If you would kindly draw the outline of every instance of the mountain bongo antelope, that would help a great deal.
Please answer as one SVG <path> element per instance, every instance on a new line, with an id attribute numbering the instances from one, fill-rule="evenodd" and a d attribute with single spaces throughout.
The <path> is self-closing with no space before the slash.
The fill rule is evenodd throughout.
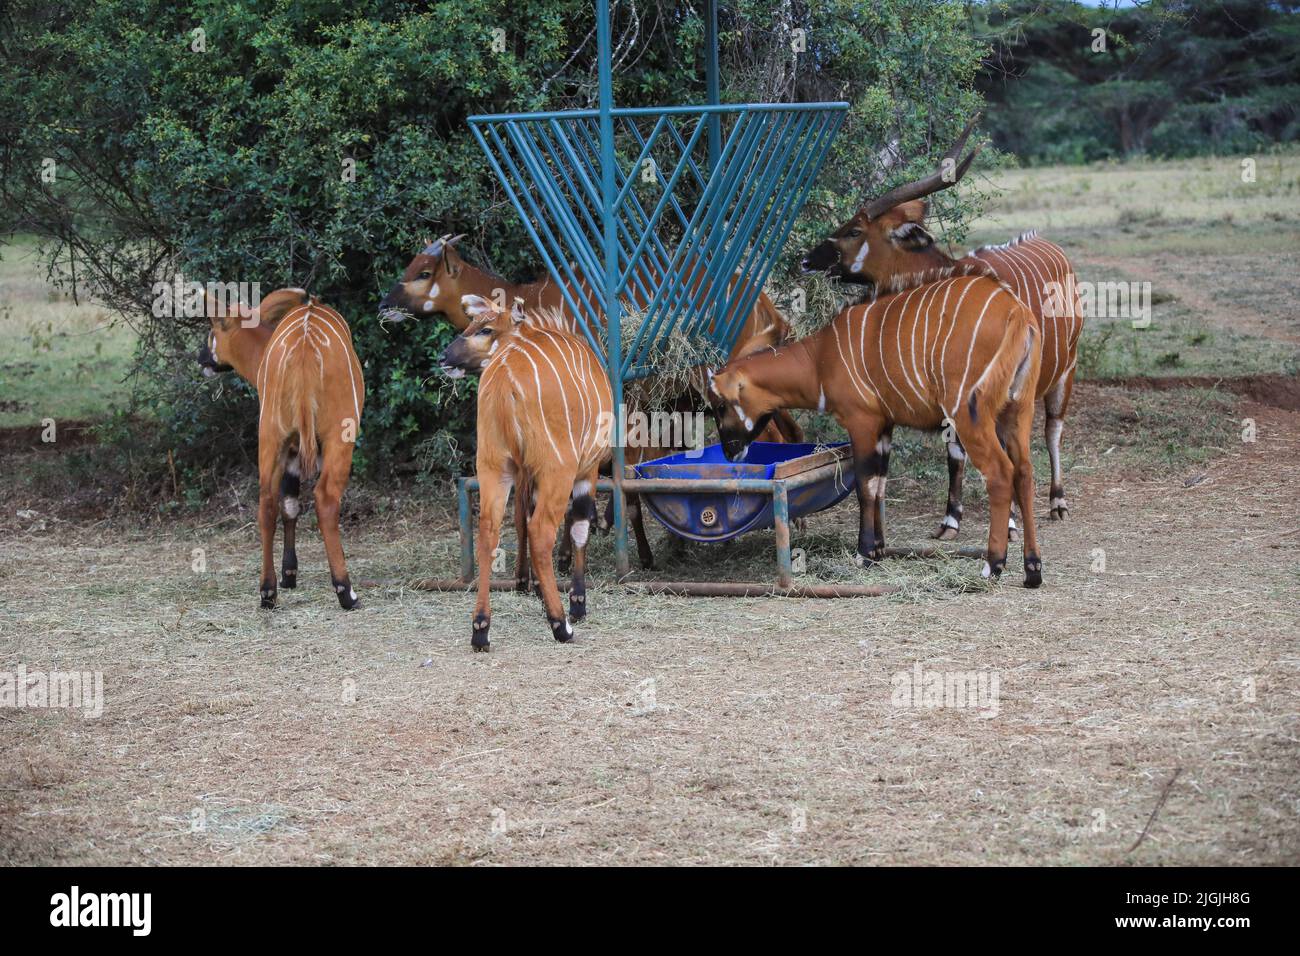
<path id="1" fill-rule="evenodd" d="M 886 287 L 900 277 L 929 270 L 949 268 L 974 261 L 987 264 L 1033 312 L 1040 324 L 1041 369 L 1035 395 L 1045 403 L 1045 434 L 1051 468 L 1050 519 L 1064 519 L 1069 512 L 1063 491 L 1060 446 L 1064 417 L 1069 405 L 1077 361 L 1077 347 L 1083 324 L 1072 266 L 1061 248 L 1030 231 L 1000 246 L 985 246 L 956 261 L 941 252 L 923 223 L 928 211 L 927 196 L 957 184 L 969 168 L 980 147 L 957 161 L 975 124 L 972 120 L 943 160 L 939 170 L 927 177 L 900 186 L 871 201 L 809 253 L 801 264 L 805 271 L 823 271 L 847 281 Z M 950 488 L 946 513 L 934 537 L 945 539 L 956 538 L 960 525 L 965 457 L 960 443 L 948 442 Z"/>
<path id="2" fill-rule="evenodd" d="M 483 367 L 478 391 L 476 472 L 479 483 L 478 588 L 471 643 L 475 651 L 489 651 L 491 563 L 511 486 L 526 481 L 531 490 L 532 507 L 526 523 L 533 576 L 538 583 L 552 635 L 560 642 L 572 641 L 574 631 L 561 603 L 552 558 L 557 533 L 572 497 L 571 537 L 575 547 L 569 613 L 573 620 L 582 620 L 586 611 L 585 572 L 587 537 L 595 517 L 594 492 L 599 466 L 609 458 L 613 409 L 612 394 L 602 364 L 584 338 L 528 320 L 520 302 L 508 312 L 497 310 L 480 297 L 465 297 L 473 321 L 441 356 L 444 368 Z M 527 510 L 527 495 L 516 494 L 516 513 Z"/>
<path id="3" fill-rule="evenodd" d="M 1029 440 L 1033 414 L 1033 389 L 1040 361 L 1037 320 L 1006 285 L 988 276 L 988 266 L 973 264 L 917 276 L 890 288 L 872 302 L 842 310 L 828 326 L 797 342 L 732 362 L 710 378 L 710 399 L 726 455 L 738 461 L 776 407 L 815 408 L 832 414 L 850 435 L 860 513 L 856 562 L 865 567 L 884 557 L 883 506 L 893 427 L 898 424 L 923 430 L 948 426 L 986 480 L 991 514 L 984 575 L 998 577 L 1005 566 L 1011 501 L 1014 494 L 1024 514 L 1025 586 L 1041 584 L 1041 561 L 1037 546 Z"/>
<path id="4" fill-rule="evenodd" d="M 259 308 L 238 307 L 233 314 L 212 315 L 210 334 L 198 357 L 206 375 L 232 369 L 256 388 L 259 398 L 259 528 L 262 546 L 261 607 L 273 609 L 278 594 L 273 558 L 277 510 L 283 514 L 285 535 L 280 587 L 291 589 L 297 584 L 296 527 L 301 483 L 319 472 L 314 494 L 318 522 L 325 547 L 333 587 L 342 608 L 350 611 L 359 601 L 350 581 L 338 528 L 340 502 L 348 481 L 364 398 L 362 369 L 353 349 L 350 329 L 341 315 L 301 289 L 281 289 L 264 298 Z"/>
<path id="5" fill-rule="evenodd" d="M 569 313 L 561 288 L 548 277 L 524 284 L 510 283 L 467 262 L 455 248 L 464 235 L 447 235 L 431 243 L 411 260 L 400 279 L 393 285 L 380 304 L 380 311 L 389 321 L 401 321 L 406 315 L 441 314 L 462 333 L 475 318 L 463 306 L 466 295 L 501 305 L 519 299 L 530 321 L 546 324 L 583 338 L 578 321 Z M 734 343 L 732 358 L 754 347 L 754 339 L 762 343 L 786 341 L 790 335 L 788 323 L 766 294 L 761 292 Z M 642 568 L 651 569 L 655 566 L 637 494 L 625 494 L 628 515 Z M 763 441 L 802 442 L 804 433 L 786 410 L 780 410 Z M 624 461 L 630 465 L 679 450 L 657 446 L 627 448 Z M 673 412 L 697 407 L 697 402 L 683 395 L 674 404 Z M 593 294 L 583 283 L 574 294 L 581 299 Z"/>

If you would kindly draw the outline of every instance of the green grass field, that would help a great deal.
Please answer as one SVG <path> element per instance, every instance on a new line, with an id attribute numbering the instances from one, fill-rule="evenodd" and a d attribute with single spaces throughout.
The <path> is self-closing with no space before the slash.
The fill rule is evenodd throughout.
<path id="1" fill-rule="evenodd" d="M 57 422 L 103 419 L 111 405 L 123 403 L 127 396 L 126 378 L 135 336 L 123 320 L 114 318 L 108 310 L 83 300 L 81 304 L 47 284 L 34 241 L 21 237 L 0 249 L 0 368 L 0 427 L 31 426 L 51 417 Z"/>
<path id="2" fill-rule="evenodd" d="M 1300 366 L 1300 291 L 1294 279 L 1300 271 L 1300 150 L 1255 157 L 1254 182 L 1242 182 L 1242 159 L 1219 157 L 1172 161 L 1147 161 L 1007 170 L 992 178 L 1001 194 L 971 227 L 971 245 L 997 244 L 1032 227 L 1063 246 L 1074 262 L 1080 281 L 1151 283 L 1151 327 L 1135 330 L 1127 319 L 1089 319 L 1080 350 L 1080 377 L 1294 374 Z"/>
<path id="3" fill-rule="evenodd" d="M 1027 229 L 1088 241 L 1090 253 L 1101 256 L 1126 256 L 1141 252 L 1229 255 L 1273 251 L 1296 253 L 1300 230 L 1300 151 L 1292 150 L 1254 157 L 1254 182 L 1244 182 L 1241 157 L 1213 157 L 1168 161 L 1134 161 L 1083 166 L 1054 166 L 1004 170 L 991 179 L 1000 194 L 983 216 L 971 224 L 971 239 L 976 244 L 998 242 Z"/>

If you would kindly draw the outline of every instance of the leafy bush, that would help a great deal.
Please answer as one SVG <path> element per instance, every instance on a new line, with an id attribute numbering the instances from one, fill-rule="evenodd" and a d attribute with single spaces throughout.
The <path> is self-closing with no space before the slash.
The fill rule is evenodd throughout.
<path id="1" fill-rule="evenodd" d="M 158 319 L 150 313 L 153 284 L 180 273 L 193 280 L 306 286 L 349 318 L 366 372 L 368 396 L 356 465 L 371 475 L 415 462 L 434 470 L 458 468 L 450 450 L 472 448 L 472 389 L 450 390 L 437 376 L 435 360 L 451 331 L 433 320 L 382 329 L 375 318 L 376 302 L 428 237 L 452 231 L 470 234 L 461 247 L 474 261 L 517 279 L 538 274 L 538 263 L 464 121 L 470 113 L 592 105 L 595 97 L 594 7 L 588 0 L 456 0 L 425 5 L 393 0 L 254 0 L 236 5 L 221 0 L 14 0 L 0 16 L 0 190 L 6 212 L 0 231 L 35 231 L 61 279 L 119 308 L 140 333 L 135 410 L 158 418 L 150 439 L 195 483 L 216 464 L 250 461 L 254 395 L 233 381 L 202 383 L 189 356 L 202 338 L 205 320 Z M 980 101 L 971 88 L 982 50 L 969 36 L 962 3 L 925 0 L 823 0 L 774 6 L 761 0 L 736 0 L 721 11 L 726 100 L 848 98 L 854 105 L 788 259 L 871 191 L 929 167 Z M 616 100 L 621 106 L 702 101 L 702 4 L 651 2 L 614 5 Z M 910 161 L 881 177 L 873 157 L 892 139 Z M 970 206 L 945 193 L 938 209 L 957 231 Z M 807 53 L 793 54 L 795 29 L 805 30 Z M 55 181 L 41 180 L 49 160 Z"/>

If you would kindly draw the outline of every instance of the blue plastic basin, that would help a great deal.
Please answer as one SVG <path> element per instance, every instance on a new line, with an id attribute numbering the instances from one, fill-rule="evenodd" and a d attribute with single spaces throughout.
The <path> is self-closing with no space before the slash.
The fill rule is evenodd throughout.
<path id="1" fill-rule="evenodd" d="M 713 542 L 729 540 L 749 531 L 774 527 L 772 495 L 763 493 L 702 491 L 698 492 L 641 492 L 642 501 L 656 520 L 672 533 L 690 540 Z M 638 464 L 633 469 L 639 479 L 773 479 L 777 465 L 843 445 L 793 444 L 754 442 L 741 462 L 728 462 L 718 443 L 699 451 L 682 453 Z M 790 518 L 797 518 L 829 508 L 843 499 L 852 488 L 852 466 L 845 460 L 838 472 L 788 492 Z"/>

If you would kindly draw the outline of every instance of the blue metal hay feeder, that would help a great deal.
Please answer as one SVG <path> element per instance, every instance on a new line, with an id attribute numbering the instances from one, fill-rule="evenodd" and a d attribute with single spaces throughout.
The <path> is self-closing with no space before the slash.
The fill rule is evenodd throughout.
<path id="1" fill-rule="evenodd" d="M 721 104 L 717 0 L 705 0 L 705 104 L 623 108 L 614 106 L 609 0 L 596 0 L 598 106 L 594 109 L 470 116 L 470 128 L 586 338 L 605 364 L 619 418 L 624 417 L 624 383 L 654 372 L 656 348 L 675 333 L 706 340 L 729 353 L 784 244 L 847 113 L 848 103 Z M 619 576 L 629 572 L 624 490 L 652 492 L 651 479 L 625 478 L 624 449 L 617 438 L 613 451 L 615 551 Z M 637 331 L 623 328 L 623 311 L 630 307 L 642 315 Z M 780 535 L 780 496 L 769 487 L 775 520 Z M 621 419 L 614 434 L 624 435 Z"/>
<path id="2" fill-rule="evenodd" d="M 753 443 L 741 462 L 729 462 L 717 444 L 698 450 L 669 456 L 632 466 L 633 478 L 658 479 L 715 487 L 718 483 L 741 481 L 785 485 L 790 520 L 831 508 L 853 489 L 852 471 L 848 461 L 848 442 L 833 445 Z M 770 489 L 746 491 L 731 490 L 642 491 L 642 501 L 661 526 L 680 538 L 702 542 L 729 541 L 747 532 L 775 527 L 776 500 Z"/>

